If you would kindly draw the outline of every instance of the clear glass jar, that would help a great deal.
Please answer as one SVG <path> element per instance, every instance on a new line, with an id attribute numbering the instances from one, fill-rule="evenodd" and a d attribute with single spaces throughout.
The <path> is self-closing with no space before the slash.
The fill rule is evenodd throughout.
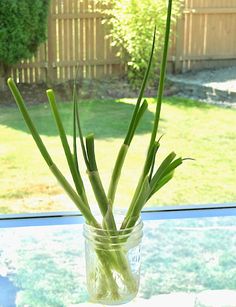
<path id="1" fill-rule="evenodd" d="M 143 222 L 140 218 L 136 223 L 134 227 L 122 230 L 110 231 L 93 227 L 84 223 L 85 250 L 87 287 L 91 302 L 112 305 L 124 304 L 130 301 L 137 295 L 139 286 L 140 274 L 140 248 L 141 246 Z"/>

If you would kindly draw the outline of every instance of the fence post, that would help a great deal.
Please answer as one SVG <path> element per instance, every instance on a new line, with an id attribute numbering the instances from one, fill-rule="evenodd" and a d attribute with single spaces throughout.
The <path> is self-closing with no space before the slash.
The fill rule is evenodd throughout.
<path id="1" fill-rule="evenodd" d="M 48 42 L 47 47 L 48 52 L 47 57 L 47 65 L 46 82 L 50 84 L 55 83 L 56 79 L 56 67 L 55 62 L 54 62 L 56 58 L 55 55 L 55 46 L 56 48 L 55 40 L 55 36 L 56 34 L 54 30 L 55 28 L 55 13 L 54 15 L 55 7 L 55 2 L 53 1 L 51 1 L 51 3 L 48 20 Z"/>
<path id="2" fill-rule="evenodd" d="M 184 46 L 184 39 L 185 33 L 184 29 L 185 17 L 183 11 L 177 20 L 176 25 L 176 29 L 175 33 L 176 37 L 175 42 L 176 42 L 175 47 L 175 54 L 174 69 L 174 73 L 181 73 L 183 69 L 183 59 L 182 61 Z"/>

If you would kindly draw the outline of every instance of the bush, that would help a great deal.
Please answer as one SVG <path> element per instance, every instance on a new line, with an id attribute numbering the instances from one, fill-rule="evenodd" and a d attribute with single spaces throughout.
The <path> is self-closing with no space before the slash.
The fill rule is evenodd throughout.
<path id="1" fill-rule="evenodd" d="M 143 76 L 148 62 L 151 47 L 154 28 L 156 24 L 156 44 L 154 65 L 151 76 L 157 70 L 158 66 L 160 52 L 162 48 L 165 28 L 165 24 L 167 0 L 99 0 L 104 5 L 102 10 L 108 17 L 105 21 L 111 26 L 110 31 L 113 42 L 113 44 L 119 48 L 118 54 L 127 65 L 128 63 L 128 77 L 133 84 L 137 84 Z M 182 0 L 173 0 L 173 21 L 175 21 L 180 11 L 181 4 Z"/>
<path id="2" fill-rule="evenodd" d="M 32 57 L 41 43 L 45 41 L 46 37 L 46 31 L 48 11 L 50 0 L 1 0 L 0 11 L 0 67 L 1 77 L 6 77 L 10 66 L 20 61 L 20 60 Z"/>

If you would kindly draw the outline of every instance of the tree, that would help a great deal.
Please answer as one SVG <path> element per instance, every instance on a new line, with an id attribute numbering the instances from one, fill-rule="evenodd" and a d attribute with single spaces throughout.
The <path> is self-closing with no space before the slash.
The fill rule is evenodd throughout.
<path id="1" fill-rule="evenodd" d="M 47 20 L 50 0 L 1 0 L 0 9 L 0 87 L 4 88 L 5 80 L 8 75 L 11 65 L 15 64 L 24 59 L 28 59 L 34 55 L 38 47 L 46 38 Z"/>
<path id="2" fill-rule="evenodd" d="M 110 25 L 110 33 L 114 45 L 118 47 L 119 52 L 118 54 L 128 66 L 128 77 L 133 84 L 138 83 L 143 76 L 148 63 L 154 28 L 156 25 L 156 42 L 154 60 L 155 64 L 151 72 L 151 76 L 158 67 L 158 58 L 160 58 L 161 49 L 163 46 L 163 42 L 165 27 L 166 10 L 168 1 L 164 0 L 98 0 L 102 5 L 102 12 L 106 14 L 108 18 L 104 21 Z M 180 11 L 182 0 L 175 0 L 173 2 L 172 25 Z"/>

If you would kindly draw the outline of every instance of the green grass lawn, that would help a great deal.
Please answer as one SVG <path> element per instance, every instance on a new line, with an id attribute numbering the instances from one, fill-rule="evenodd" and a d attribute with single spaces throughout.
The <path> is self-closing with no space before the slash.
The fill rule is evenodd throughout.
<path id="1" fill-rule="evenodd" d="M 156 163 L 171 151 L 175 151 L 179 156 L 195 158 L 195 161 L 187 161 L 177 169 L 174 179 L 169 183 L 150 200 L 148 205 L 152 206 L 184 204 L 194 204 L 232 202 L 236 202 L 236 161 L 235 157 L 236 149 L 236 110 L 209 105 L 181 98 L 169 98 L 164 100 L 160 125 L 159 135 L 164 134 Z M 12 106 L 0 106 L 0 213 L 7 213 L 68 210 L 76 209 L 56 181 L 41 157 L 16 107 Z M 94 132 L 96 139 L 96 149 L 98 165 L 105 187 L 108 185 L 112 168 L 119 148 L 122 143 L 132 111 L 134 107 L 135 99 L 123 99 L 121 100 L 90 100 L 81 102 L 80 106 L 82 125 L 84 133 Z M 117 206 L 127 207 L 129 203 L 141 171 L 150 135 L 155 107 L 154 99 L 148 99 L 149 107 L 133 141 L 123 171 L 116 199 Z M 56 163 L 67 177 L 69 173 L 48 104 L 30 106 L 30 112 L 36 123 L 42 137 Z M 70 142 L 72 140 L 72 103 L 60 103 L 59 106 Z M 94 199 L 87 179 L 82 157 L 80 151 L 81 171 L 84 176 L 90 202 L 94 204 Z"/>

